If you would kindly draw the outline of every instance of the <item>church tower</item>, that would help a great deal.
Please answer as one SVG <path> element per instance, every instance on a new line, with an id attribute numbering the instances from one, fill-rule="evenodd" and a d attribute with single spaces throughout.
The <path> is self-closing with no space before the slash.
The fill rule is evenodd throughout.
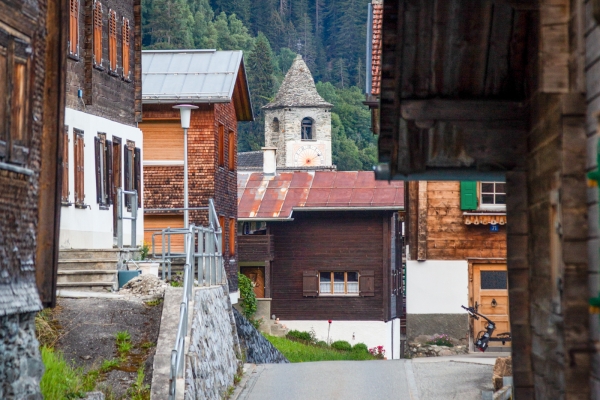
<path id="1" fill-rule="evenodd" d="M 331 109 L 333 105 L 325 101 L 317 92 L 313 78 L 301 55 L 297 55 L 285 77 L 280 88 L 273 101 L 263 107 L 265 118 L 265 146 L 277 148 L 277 167 L 316 167 L 332 165 L 331 135 Z"/>

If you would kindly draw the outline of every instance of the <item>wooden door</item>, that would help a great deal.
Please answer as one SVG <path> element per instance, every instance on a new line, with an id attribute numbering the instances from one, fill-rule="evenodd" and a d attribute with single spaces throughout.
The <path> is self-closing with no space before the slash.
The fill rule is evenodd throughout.
<path id="1" fill-rule="evenodd" d="M 493 337 L 505 332 L 510 332 L 508 297 L 508 286 L 506 265 L 502 264 L 475 264 L 473 267 L 473 302 L 472 306 L 480 313 L 486 316 L 496 323 L 496 328 L 494 332 Z M 486 321 L 481 318 L 478 320 L 474 320 L 474 334 L 476 338 L 480 331 L 485 331 Z M 490 342 L 489 347 L 509 347 L 511 342 L 506 342 L 503 346 L 502 342 Z"/>
<path id="2" fill-rule="evenodd" d="M 265 276 L 264 267 L 241 267 L 241 273 L 248 277 L 253 283 L 254 287 L 254 291 L 257 298 L 265 298 Z"/>

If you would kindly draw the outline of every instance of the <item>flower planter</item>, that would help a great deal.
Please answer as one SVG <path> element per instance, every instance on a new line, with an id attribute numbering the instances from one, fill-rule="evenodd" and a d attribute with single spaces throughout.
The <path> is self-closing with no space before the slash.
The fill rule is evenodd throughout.
<path id="1" fill-rule="evenodd" d="M 143 275 L 151 275 L 158 278 L 158 274 L 160 263 L 153 261 L 129 261 L 127 264 L 128 270 L 132 271 L 133 270 L 138 270 Z"/>

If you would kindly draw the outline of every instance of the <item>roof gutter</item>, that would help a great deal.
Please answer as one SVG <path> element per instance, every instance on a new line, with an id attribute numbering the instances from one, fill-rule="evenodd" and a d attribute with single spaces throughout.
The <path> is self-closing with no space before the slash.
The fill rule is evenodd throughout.
<path id="1" fill-rule="evenodd" d="M 292 209 L 295 211 L 372 211 L 391 210 L 404 211 L 404 206 L 375 206 L 353 207 L 345 207 L 300 207 L 299 208 L 295 207 Z"/>
<path id="2" fill-rule="evenodd" d="M 211 97 L 207 98 L 191 97 L 170 97 L 146 96 L 142 96 L 142 100 L 143 104 L 165 104 L 180 103 L 184 102 L 192 104 L 200 104 L 223 103 L 227 103 L 232 101 L 232 98 L 222 97 Z"/>
<path id="3" fill-rule="evenodd" d="M 241 222 L 254 221 L 277 222 L 283 222 L 294 221 L 294 218 L 266 218 L 256 217 L 252 218 L 246 217 L 244 218 L 238 218 L 237 220 Z"/>

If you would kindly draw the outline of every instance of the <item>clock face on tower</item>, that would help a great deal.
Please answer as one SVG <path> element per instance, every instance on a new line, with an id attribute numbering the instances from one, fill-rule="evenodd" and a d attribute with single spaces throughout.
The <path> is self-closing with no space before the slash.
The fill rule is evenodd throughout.
<path id="1" fill-rule="evenodd" d="M 319 166 L 324 164 L 324 158 L 322 153 L 320 149 L 313 145 L 306 145 L 301 147 L 295 152 L 294 157 L 294 162 L 295 166 L 300 167 L 304 167 Z"/>

